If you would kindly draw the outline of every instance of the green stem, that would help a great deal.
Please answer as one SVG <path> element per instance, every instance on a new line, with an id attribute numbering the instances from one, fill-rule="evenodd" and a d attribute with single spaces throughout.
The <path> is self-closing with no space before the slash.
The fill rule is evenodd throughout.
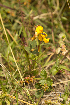
<path id="1" fill-rule="evenodd" d="M 25 49 L 24 50 L 24 51 L 27 61 L 29 65 L 30 68 L 30 66 L 29 55 Z"/>

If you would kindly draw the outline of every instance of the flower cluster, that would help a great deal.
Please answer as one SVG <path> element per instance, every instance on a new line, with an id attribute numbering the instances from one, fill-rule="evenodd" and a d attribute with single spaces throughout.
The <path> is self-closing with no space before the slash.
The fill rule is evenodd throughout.
<path id="1" fill-rule="evenodd" d="M 44 84 L 42 87 L 42 88 L 44 91 L 44 93 L 47 89 L 48 91 L 49 86 L 48 88 L 47 84 Z"/>
<path id="2" fill-rule="evenodd" d="M 28 83 L 32 82 L 32 84 L 35 78 L 35 76 L 31 76 L 33 77 L 25 77 L 24 80 L 27 84 Z"/>
<path id="3" fill-rule="evenodd" d="M 30 76 L 26 77 L 25 77 L 23 81 L 19 81 L 19 82 L 17 80 L 17 84 L 18 83 L 22 84 L 20 85 L 23 86 L 21 85 L 25 86 L 25 85 L 33 83 L 35 80 L 35 76 L 30 77 Z"/>
<path id="4" fill-rule="evenodd" d="M 47 35 L 44 31 L 43 33 L 43 27 L 39 25 L 37 26 L 36 27 L 35 34 L 31 39 L 33 40 L 38 37 L 38 40 L 43 41 L 46 43 L 48 43 L 50 38 L 47 38 L 46 40 Z"/>

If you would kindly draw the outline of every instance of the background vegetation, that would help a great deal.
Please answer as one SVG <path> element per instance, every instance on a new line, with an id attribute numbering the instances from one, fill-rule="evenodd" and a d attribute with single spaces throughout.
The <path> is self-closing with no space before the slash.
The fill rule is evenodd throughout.
<path id="1" fill-rule="evenodd" d="M 70 1 L 68 0 L 1 0 L 0 3 L 0 85 L 0 105 L 50 105 L 70 105 L 70 54 Z M 39 53 L 38 51 L 37 44 L 36 40 L 32 41 L 31 38 L 34 36 L 35 32 L 35 26 L 38 26 L 36 25 L 41 25 L 47 34 L 50 39 L 49 43 L 47 43 L 41 42 L 41 49 Z"/>

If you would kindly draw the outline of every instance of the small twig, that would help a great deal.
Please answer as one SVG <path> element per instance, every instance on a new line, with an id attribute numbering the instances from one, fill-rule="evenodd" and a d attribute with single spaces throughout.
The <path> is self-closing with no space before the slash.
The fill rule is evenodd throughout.
<path id="1" fill-rule="evenodd" d="M 16 9 L 6 6 L 2 4 L 0 4 L 1 7 L 7 8 L 12 10 L 16 10 Z"/>
<path id="2" fill-rule="evenodd" d="M 51 58 L 54 54 L 55 53 L 51 53 L 46 62 L 49 62 Z"/>
<path id="3" fill-rule="evenodd" d="M 53 44 L 55 44 L 54 36 L 53 25 L 54 27 L 53 22 L 53 14 L 51 12 L 51 16 L 52 26 L 52 34 Z"/>
<path id="4" fill-rule="evenodd" d="M 51 17 L 51 12 L 47 13 L 44 13 L 37 16 L 33 17 L 33 20 L 39 19 L 46 18 L 46 16 L 50 15 Z M 57 9 L 58 11 L 59 4 L 58 0 L 57 1 L 57 6 L 55 10 L 52 14 L 52 15 L 57 14 Z"/>
<path id="5" fill-rule="evenodd" d="M 9 30 L 7 29 L 6 29 L 8 33 L 16 44 L 18 45 L 18 43 L 17 42 L 11 34 Z"/>
<path id="6" fill-rule="evenodd" d="M 1 66 L 3 64 L 2 61 L 2 57 L 0 52 L 0 62 Z M 4 66 L 2 66 L 2 69 L 4 73 L 5 77 L 6 78 L 5 72 L 6 74 Z"/>
<path id="7" fill-rule="evenodd" d="M 70 82 L 70 80 L 66 80 L 68 81 L 62 81 L 51 85 L 54 86 L 58 84 L 69 82 Z"/>
<path id="8" fill-rule="evenodd" d="M 44 13 L 37 16 L 33 17 L 33 20 L 45 18 L 46 16 L 51 15 L 51 13 L 51 12 L 47 13 Z M 52 13 L 54 15 L 56 12 L 57 14 L 56 10 Z"/>

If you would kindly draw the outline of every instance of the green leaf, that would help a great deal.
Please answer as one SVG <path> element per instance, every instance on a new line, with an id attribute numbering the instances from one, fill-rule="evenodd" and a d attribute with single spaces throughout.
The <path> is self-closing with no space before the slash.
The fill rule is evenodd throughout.
<path id="1" fill-rule="evenodd" d="M 28 47 L 24 47 L 25 50 L 29 53 L 30 53 L 30 48 Z"/>
<path id="2" fill-rule="evenodd" d="M 19 31 L 19 37 L 22 31 L 22 26 Z"/>
<path id="3" fill-rule="evenodd" d="M 59 71 L 55 68 L 53 69 L 51 69 L 52 76 L 53 75 L 57 75 L 55 74 Z"/>
<path id="4" fill-rule="evenodd" d="M 64 69 L 70 71 L 70 69 L 63 65 L 58 66 L 62 69 Z"/>
<path id="5" fill-rule="evenodd" d="M 44 92 L 42 91 L 44 90 L 39 90 L 35 92 L 35 95 L 37 98 L 42 97 Z"/>
<path id="6" fill-rule="evenodd" d="M 38 70 L 35 70 L 31 71 L 31 72 L 33 76 L 39 75 L 38 74 L 39 71 Z"/>
<path id="7" fill-rule="evenodd" d="M 4 101 L 2 101 L 2 105 L 6 105 L 6 102 Z"/>
<path id="8" fill-rule="evenodd" d="M 5 101 L 7 104 L 8 105 L 10 105 L 10 100 L 9 102 L 6 98 Z"/>
<path id="9" fill-rule="evenodd" d="M 35 86 L 35 88 L 40 89 L 41 89 L 41 87 L 40 83 L 36 83 Z"/>
<path id="10" fill-rule="evenodd" d="M 32 49 L 36 47 L 36 41 L 34 40 L 32 41 L 27 42 L 30 44 L 28 45 L 32 47 Z"/>
<path id="11" fill-rule="evenodd" d="M 50 86 L 54 83 L 53 82 L 48 76 L 47 81 L 47 85 Z"/>
<path id="12" fill-rule="evenodd" d="M 67 95 L 68 94 L 64 95 L 63 99 L 66 101 L 67 101 L 68 97 Z"/>
<path id="13" fill-rule="evenodd" d="M 45 80 L 41 80 L 38 82 L 42 85 L 47 84 L 47 81 Z"/>
<path id="14" fill-rule="evenodd" d="M 47 59 L 43 66 L 44 67 L 50 65 L 52 65 L 53 61 L 54 60 L 47 62 Z"/>
<path id="15" fill-rule="evenodd" d="M 3 92 L 6 92 L 6 89 L 4 85 L 3 86 L 1 79 L 0 82 Z"/>
<path id="16" fill-rule="evenodd" d="M 12 56 L 9 56 L 9 60 L 14 62 L 14 60 Z"/>
<path id="17" fill-rule="evenodd" d="M 67 18 L 66 17 L 62 17 L 61 16 L 62 20 L 67 21 Z"/>
<path id="18" fill-rule="evenodd" d="M 8 56 L 8 55 L 10 52 L 11 51 L 10 48 L 12 46 L 13 42 L 11 42 L 6 49 L 5 54 L 7 58 Z"/>
<path id="19" fill-rule="evenodd" d="M 40 74 L 41 78 L 46 79 L 47 78 L 47 74 L 45 70 L 42 70 Z"/>
<path id="20" fill-rule="evenodd" d="M 18 95 L 16 91 L 16 97 L 17 105 L 18 105 Z"/>
<path id="21" fill-rule="evenodd" d="M 38 55 L 38 53 L 39 53 L 37 49 L 36 49 L 32 52 L 30 53 Z"/>
<path id="22" fill-rule="evenodd" d="M 23 29 L 23 36 L 26 37 L 27 37 L 27 36 L 24 26 L 22 27 Z"/>

